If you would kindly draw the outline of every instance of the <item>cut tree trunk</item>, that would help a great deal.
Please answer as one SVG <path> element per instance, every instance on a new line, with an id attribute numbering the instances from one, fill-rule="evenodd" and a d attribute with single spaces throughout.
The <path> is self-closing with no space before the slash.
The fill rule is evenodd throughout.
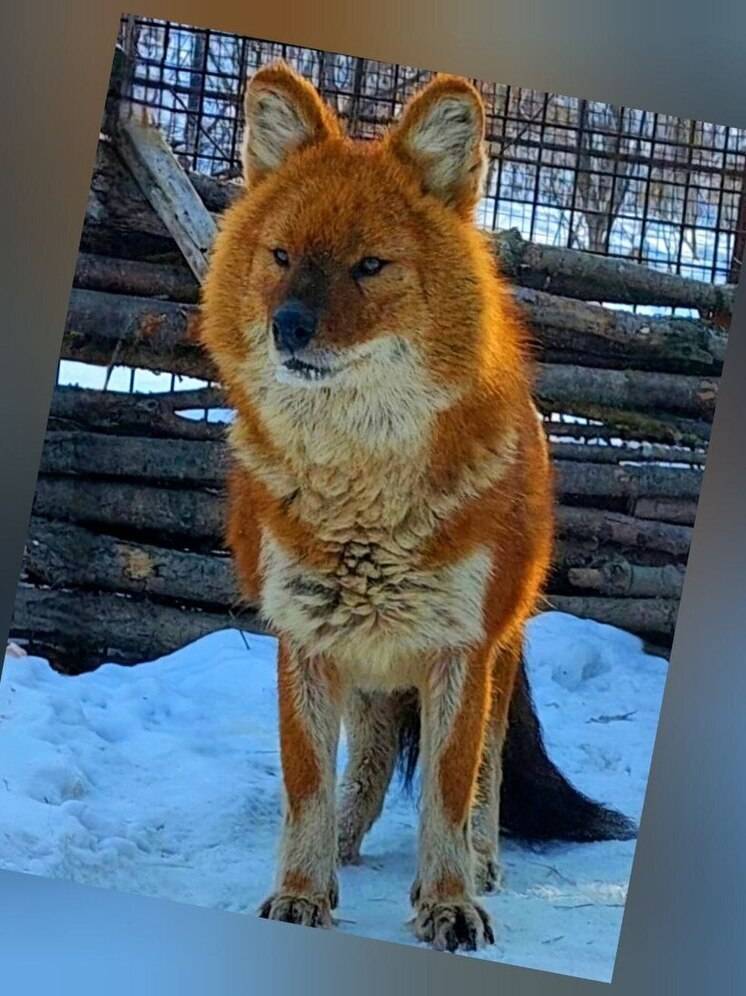
<path id="1" fill-rule="evenodd" d="M 556 509 L 557 536 L 584 539 L 601 545 L 608 544 L 630 549 L 657 551 L 679 558 L 687 558 L 691 543 L 692 529 L 686 526 L 638 519 L 632 516 L 606 511 L 601 509 L 561 506 Z"/>
<path id="2" fill-rule="evenodd" d="M 232 608 L 240 601 L 230 557 L 224 552 L 196 553 L 154 543 L 147 543 L 33 515 L 25 550 L 23 569 L 27 578 L 36 584 L 126 592 L 196 604 Z M 553 553 L 553 566 L 576 587 L 594 588 L 609 594 L 674 596 L 679 589 L 670 591 L 660 588 L 668 575 L 683 574 L 684 566 L 666 564 L 667 555 L 634 547 L 622 552 L 643 562 L 634 563 L 621 556 L 619 548 L 608 545 L 601 548 L 589 538 L 573 541 L 557 539 Z M 637 571 L 638 566 L 648 572 L 629 578 L 624 572 Z"/>
<path id="3" fill-rule="evenodd" d="M 702 480 L 702 471 L 698 468 L 671 468 L 658 465 L 633 466 L 629 465 L 619 466 L 554 460 L 557 492 L 563 496 L 619 498 L 641 496 L 698 498 Z"/>
<path id="4" fill-rule="evenodd" d="M 192 305 L 74 288 L 71 294 L 63 341 L 63 358 L 109 363 L 114 356 L 116 362 L 152 369 L 164 369 L 210 380 L 217 378 L 209 358 L 199 345 L 199 310 Z M 711 422 L 714 411 L 718 379 L 657 372 L 610 370 L 565 364 L 538 364 L 536 389 L 542 412 L 559 411 L 594 418 L 599 410 L 619 409 L 658 418 L 662 412 Z"/>
<path id="5" fill-rule="evenodd" d="M 593 301 L 696 309 L 702 312 L 731 315 L 736 288 L 731 285 L 716 285 L 652 269 L 637 263 L 578 250 L 535 244 L 523 239 L 517 229 L 496 232 L 492 239 L 504 274 L 523 286 L 559 295 Z"/>
<path id="6" fill-rule="evenodd" d="M 547 416 L 543 422 L 547 433 L 559 437 L 581 440 L 622 440 L 685 446 L 691 450 L 705 450 L 710 439 L 711 427 L 707 422 L 671 418 L 657 418 L 630 412 L 618 412 L 608 409 L 603 412 L 604 424 L 577 422 L 559 422 L 548 417 L 554 413 L 554 405 L 539 405 Z"/>
<path id="7" fill-rule="evenodd" d="M 225 483 L 228 465 L 228 452 L 225 445 L 215 441 L 154 438 L 146 436 L 124 436 L 101 432 L 53 429 L 47 432 L 41 458 L 40 473 L 47 476 L 73 476 L 77 478 L 116 478 L 157 485 L 184 485 L 191 488 L 221 488 Z"/>
<path id="8" fill-rule="evenodd" d="M 139 481 L 160 484 L 183 484 L 193 487 L 222 487 L 226 479 L 229 459 L 226 445 L 213 441 L 151 438 L 140 436 L 117 436 L 105 433 L 60 430 L 47 432 L 39 471 L 47 475 L 68 475 L 133 479 Z"/>
<path id="9" fill-rule="evenodd" d="M 188 375 L 206 380 L 216 379 L 216 373 L 207 355 L 198 343 L 198 310 L 195 306 L 82 289 L 73 289 L 71 293 L 61 351 L 62 358 L 106 365 L 120 364 L 152 370 Z"/>
<path id="10" fill-rule="evenodd" d="M 99 481 L 74 478 L 50 478 L 43 476 L 38 481 L 33 506 L 34 515 L 64 522 L 78 523 L 126 535 L 149 535 L 162 544 L 222 549 L 224 532 L 224 497 L 219 494 L 191 489 L 173 489 L 133 484 L 121 481 Z M 648 552 L 685 561 L 690 548 L 692 532 L 690 527 L 640 519 L 600 509 L 559 506 L 555 513 L 559 546 L 565 541 L 581 544 L 585 555 L 609 548 L 623 549 L 632 559 Z"/>
<path id="11" fill-rule="evenodd" d="M 593 418 L 599 408 L 628 410 L 655 415 L 662 411 L 691 418 L 712 421 L 719 380 L 658 372 L 609 370 L 560 364 L 538 364 L 536 391 L 541 402 L 553 410 Z"/>
<path id="12" fill-rule="evenodd" d="M 573 586 L 595 591 L 602 595 L 611 596 L 670 598 L 680 599 L 683 586 L 685 566 L 676 564 L 670 564 L 654 567 L 635 564 L 620 558 L 608 561 L 597 567 L 577 568 L 569 568 L 568 579 Z"/>
<path id="13" fill-rule="evenodd" d="M 671 639 L 674 633 L 679 604 L 678 599 L 651 598 L 614 598 L 599 596 L 570 596 L 553 594 L 546 597 L 548 607 L 583 618 L 614 626 L 638 634 L 648 634 Z"/>
<path id="14" fill-rule="evenodd" d="M 673 562 L 685 567 L 684 558 L 679 558 L 660 551 L 612 544 L 600 544 L 588 536 L 581 537 L 557 537 L 554 542 L 552 556 L 552 573 L 548 590 L 566 594 L 567 585 L 573 586 L 568 578 L 570 569 L 593 569 L 601 567 L 606 563 L 622 559 L 636 565 L 654 568 L 663 567 Z"/>
<path id="15" fill-rule="evenodd" d="M 73 284 L 75 288 L 141 297 L 154 297 L 179 302 L 197 304 L 199 297 L 199 284 L 186 266 L 173 263 L 155 263 L 80 252 L 77 258 Z"/>
<path id="16" fill-rule="evenodd" d="M 665 522 L 689 525 L 694 525 L 698 505 L 697 501 L 673 498 L 663 499 L 641 498 L 636 502 L 634 514 L 641 519 L 661 520 Z"/>
<path id="17" fill-rule="evenodd" d="M 634 446 L 626 444 L 622 445 L 599 445 L 563 441 L 551 443 L 550 448 L 553 457 L 558 460 L 582 461 L 592 463 L 617 464 L 621 462 L 638 463 L 656 463 L 675 464 L 700 467 L 705 465 L 706 455 L 703 451 L 697 452 L 687 448 L 649 444 Z"/>
<path id="18" fill-rule="evenodd" d="M 721 374 L 727 336 L 703 322 L 686 319 L 650 319 L 533 291 L 519 290 L 517 296 L 535 337 L 535 355 L 541 361 L 587 367 L 620 368 L 716 376 Z M 141 262 L 81 252 L 73 284 L 80 289 L 144 298 L 154 310 L 153 298 L 169 299 L 188 308 L 186 315 L 193 314 L 198 300 L 198 289 L 188 270 L 177 263 Z M 71 308 L 77 303 L 73 298 Z"/>
<path id="19" fill-rule="evenodd" d="M 221 494 L 189 489 L 162 488 L 123 481 L 95 481 L 72 477 L 56 479 L 42 476 L 38 479 L 33 504 L 33 514 L 47 518 L 103 528 L 119 534 L 125 532 L 163 543 L 168 537 L 173 544 L 200 549 L 222 548 L 225 529 L 225 500 Z"/>
<path id="20" fill-rule="evenodd" d="M 10 632 L 13 639 L 25 645 L 30 652 L 45 654 L 58 669 L 73 673 L 90 670 L 105 662 L 132 664 L 151 660 L 175 651 L 209 633 L 226 629 L 240 629 L 249 633 L 265 633 L 265 628 L 254 612 L 248 610 L 234 614 L 183 609 L 142 597 L 129 597 L 107 592 L 70 591 L 22 585 L 18 586 Z"/>
<path id="21" fill-rule="evenodd" d="M 227 428 L 224 422 L 209 422 L 179 415 L 179 411 L 222 408 L 225 403 L 220 388 L 136 394 L 127 394 L 68 386 L 57 386 L 54 391 L 50 411 L 50 427 L 85 428 L 117 434 L 204 440 L 223 440 Z"/>
<path id="22" fill-rule="evenodd" d="M 541 292 L 519 288 L 514 293 L 535 335 L 538 358 L 548 362 L 572 363 L 593 367 L 631 368 L 697 374 L 721 374 L 727 342 L 727 334 L 705 322 L 688 318 L 652 318 Z"/>
<path id="23" fill-rule="evenodd" d="M 24 571 L 32 582 L 54 587 L 96 589 L 141 594 L 199 605 L 220 606 L 223 610 L 237 608 L 240 604 L 230 558 L 226 555 L 193 553 L 119 538 L 67 523 L 50 521 L 33 516 L 31 522 L 24 558 Z"/>

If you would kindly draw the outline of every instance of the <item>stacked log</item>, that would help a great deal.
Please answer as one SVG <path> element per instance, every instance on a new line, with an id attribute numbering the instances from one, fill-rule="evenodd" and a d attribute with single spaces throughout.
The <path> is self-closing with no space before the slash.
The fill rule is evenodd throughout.
<path id="1" fill-rule="evenodd" d="M 672 640 L 725 351 L 734 288 L 713 286 L 622 261 L 527 243 L 514 231 L 493 234 L 495 252 L 534 334 L 537 406 L 544 415 L 556 469 L 557 543 L 546 605 L 628 629 L 665 651 Z M 223 485 L 227 460 L 223 423 L 183 416 L 188 409 L 210 410 L 224 407 L 219 387 L 134 395 L 61 386 L 54 391 L 12 630 L 13 638 L 46 655 L 61 669 L 82 670 L 108 660 L 130 663 L 160 655 L 213 629 L 230 625 L 261 632 L 254 607 L 241 604 L 223 543 Z M 213 382 L 216 373 L 197 342 L 199 286 L 166 229 L 119 158 L 114 143 L 101 135 L 61 347 L 62 359 L 175 373 Z M 190 175 L 208 210 L 217 217 L 241 190 L 236 184 Z M 598 301 L 688 308 L 698 312 L 697 318 L 652 318 L 598 305 Z"/>

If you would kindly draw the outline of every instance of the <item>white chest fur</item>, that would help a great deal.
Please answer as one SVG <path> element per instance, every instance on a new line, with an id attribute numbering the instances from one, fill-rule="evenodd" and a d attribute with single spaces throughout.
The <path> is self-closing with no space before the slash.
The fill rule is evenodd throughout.
<path id="1" fill-rule="evenodd" d="M 491 561 L 488 550 L 481 550 L 452 565 L 429 570 L 418 567 L 416 547 L 408 547 L 375 531 L 372 538 L 363 531 L 354 539 L 341 544 L 333 567 L 326 570 L 310 569 L 288 554 L 267 532 L 263 539 L 263 611 L 271 623 L 310 653 L 329 654 L 352 682 L 363 687 L 381 687 L 412 683 L 413 672 L 435 651 L 466 646 L 482 638 L 482 609 Z"/>
<path id="2" fill-rule="evenodd" d="M 286 506 L 286 512 L 310 531 L 318 565 L 265 529 L 262 538 L 262 610 L 272 626 L 310 654 L 329 654 L 355 684 L 374 688 L 412 683 L 413 672 L 435 652 L 472 645 L 483 637 L 483 605 L 493 557 L 487 548 L 471 551 L 455 563 L 433 568 L 423 566 L 421 552 L 435 531 L 467 500 L 476 497 L 500 478 L 513 458 L 514 439 L 509 433 L 499 449 L 487 448 L 462 470 L 462 478 L 449 494 L 433 493 L 425 474 L 435 414 L 449 404 L 449 397 L 429 382 L 413 348 L 396 351 L 396 363 L 390 362 L 394 341 L 382 343 L 366 368 L 366 388 L 327 398 L 318 392 L 294 391 L 267 378 L 258 401 L 266 427 L 284 459 L 269 466 L 235 427 L 234 439 L 240 459 Z"/>

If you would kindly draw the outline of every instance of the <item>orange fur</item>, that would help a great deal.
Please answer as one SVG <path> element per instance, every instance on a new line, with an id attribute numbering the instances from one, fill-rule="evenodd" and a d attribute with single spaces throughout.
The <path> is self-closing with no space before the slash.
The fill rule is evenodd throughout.
<path id="1" fill-rule="evenodd" d="M 310 890 L 312 884 L 308 876 L 296 871 L 287 871 L 284 875 L 282 881 L 282 889 L 291 894 L 302 894 Z"/>
<path id="2" fill-rule="evenodd" d="M 464 826 L 468 818 L 474 794 L 484 739 L 486 720 L 490 706 L 489 699 L 491 683 L 490 667 L 492 661 L 491 648 L 480 648 L 471 655 L 467 672 L 462 702 L 449 739 L 438 766 L 438 774 L 445 814 L 454 825 Z"/>
<path id="3" fill-rule="evenodd" d="M 290 813 L 295 815 L 305 800 L 316 792 L 320 783 L 319 763 L 313 742 L 299 712 L 289 651 L 282 640 L 278 652 L 278 681 L 281 742 L 283 771 Z"/>

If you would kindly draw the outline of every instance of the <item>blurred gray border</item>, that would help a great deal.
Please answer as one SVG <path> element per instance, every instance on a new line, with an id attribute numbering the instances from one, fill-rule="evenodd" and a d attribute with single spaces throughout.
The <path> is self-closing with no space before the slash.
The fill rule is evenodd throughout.
<path id="1" fill-rule="evenodd" d="M 0 872 L 0 971 L 4 990 L 27 994 L 148 992 L 215 995 L 253 992 L 436 993 L 498 990 L 519 996 L 596 992 L 631 996 L 746 992 L 746 856 L 746 739 L 744 646 L 746 642 L 746 464 L 743 445 L 746 368 L 746 288 L 741 286 L 736 309 L 618 956 L 611 986 L 279 924 L 29 876 Z M 746 4 L 721 2 L 557 0 L 447 0 L 379 0 L 371 5 L 334 0 L 312 3 L 144 2 L 136 13 L 619 103 L 746 127 Z M 5 634 L 12 608 L 120 8 L 107 0 L 53 4 L 25 1 L 0 12 L 2 149 L 0 263 L 2 364 L 0 368 L 2 507 L 0 514 L 0 603 Z"/>

